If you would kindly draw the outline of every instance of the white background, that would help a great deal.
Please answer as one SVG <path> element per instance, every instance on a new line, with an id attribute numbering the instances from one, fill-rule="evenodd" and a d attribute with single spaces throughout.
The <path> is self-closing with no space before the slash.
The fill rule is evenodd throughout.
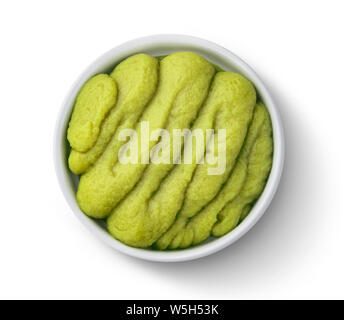
<path id="1" fill-rule="evenodd" d="M 343 208 L 344 188 L 343 152 L 344 108 L 344 17 L 344 1 L 176 1 L 61 1 L 2 1 L 0 5 L 0 48 L 1 136 L 0 269 L 0 298 L 26 298 L 187 299 L 344 298 L 344 212 Z M 107 247 L 88 232 L 75 217 L 67 205 L 58 186 L 53 166 L 52 147 L 54 124 L 62 101 L 70 86 L 87 65 L 104 52 L 130 39 L 157 33 L 178 33 L 198 36 L 220 44 L 240 56 L 253 67 L 267 84 L 279 106 L 284 123 L 286 136 L 286 164 L 280 187 L 272 204 L 262 219 L 246 236 L 230 247 L 215 255 L 190 263 L 167 264 L 140 261 L 123 255 Z"/>

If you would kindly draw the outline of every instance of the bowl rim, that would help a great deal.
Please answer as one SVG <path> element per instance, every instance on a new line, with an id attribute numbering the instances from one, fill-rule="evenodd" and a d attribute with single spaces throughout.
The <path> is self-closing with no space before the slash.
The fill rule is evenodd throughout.
<path id="1" fill-rule="evenodd" d="M 53 146 L 53 155 L 56 174 L 62 192 L 69 206 L 80 221 L 98 238 L 111 247 L 127 255 L 145 260 L 161 262 L 177 262 L 197 259 L 215 253 L 232 244 L 249 231 L 263 215 L 270 204 L 276 192 L 283 171 L 285 147 L 283 124 L 277 107 L 271 95 L 263 82 L 252 68 L 240 58 L 227 49 L 213 42 L 193 36 L 176 34 L 158 34 L 134 39 L 113 48 L 99 57 L 84 70 L 74 83 L 65 98 L 59 111 L 55 126 Z M 263 192 L 248 215 L 237 227 L 227 234 L 210 242 L 186 249 L 167 251 L 162 251 L 133 248 L 122 243 L 114 238 L 80 210 L 75 199 L 75 194 L 68 184 L 67 179 L 70 174 L 66 168 L 66 156 L 64 151 L 66 138 L 66 123 L 69 119 L 75 97 L 81 87 L 89 77 L 95 74 L 95 70 L 103 68 L 116 56 L 120 56 L 127 52 L 127 56 L 144 51 L 153 46 L 171 45 L 171 43 L 181 46 L 196 48 L 195 50 L 212 52 L 234 66 L 243 75 L 251 80 L 259 93 L 269 111 L 273 129 L 274 148 L 272 168 L 266 185 Z"/>

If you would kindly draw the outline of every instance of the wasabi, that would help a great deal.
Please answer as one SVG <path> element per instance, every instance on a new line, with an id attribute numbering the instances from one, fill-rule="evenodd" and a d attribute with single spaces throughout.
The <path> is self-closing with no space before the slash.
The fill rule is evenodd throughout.
<path id="1" fill-rule="evenodd" d="M 68 163 L 71 171 L 81 176 L 76 196 L 79 207 L 89 217 L 106 220 L 107 229 L 113 237 L 130 246 L 142 248 L 152 247 L 158 250 L 187 248 L 200 243 L 210 237 L 219 237 L 233 230 L 248 214 L 263 191 L 272 166 L 273 144 L 272 129 L 269 114 L 263 103 L 257 100 L 255 89 L 251 82 L 239 74 L 220 70 L 199 55 L 191 52 L 177 52 L 160 58 L 155 58 L 145 54 L 136 54 L 120 62 L 109 75 L 104 74 L 96 75 L 86 82 L 77 97 L 67 133 L 67 137 L 71 147 Z"/>

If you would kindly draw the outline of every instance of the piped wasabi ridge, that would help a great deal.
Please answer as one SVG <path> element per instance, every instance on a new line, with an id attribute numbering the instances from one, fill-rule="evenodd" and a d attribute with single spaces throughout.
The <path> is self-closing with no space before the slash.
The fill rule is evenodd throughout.
<path id="1" fill-rule="evenodd" d="M 68 130 L 67 137 L 70 144 L 73 149 L 79 152 L 87 152 L 96 142 L 99 135 L 101 125 L 107 114 L 115 106 L 117 95 L 117 88 L 116 83 L 109 75 L 103 74 L 99 74 L 87 81 L 80 91 L 77 97 Z"/>

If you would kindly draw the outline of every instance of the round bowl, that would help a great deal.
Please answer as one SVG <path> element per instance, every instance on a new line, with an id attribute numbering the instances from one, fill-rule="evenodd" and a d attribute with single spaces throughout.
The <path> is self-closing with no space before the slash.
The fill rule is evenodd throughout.
<path id="1" fill-rule="evenodd" d="M 174 262 L 192 260 L 212 254 L 232 244 L 246 233 L 262 216 L 271 202 L 279 183 L 283 167 L 284 157 L 284 140 L 283 129 L 278 110 L 268 90 L 252 68 L 235 55 L 226 49 L 214 43 L 199 38 L 183 35 L 156 35 L 136 39 L 115 47 L 98 58 L 81 74 L 69 91 L 62 105 L 56 124 L 54 140 L 54 160 L 57 177 L 64 196 L 71 209 L 81 222 L 96 236 L 114 249 L 131 256 L 147 260 L 163 262 Z M 133 248 L 122 243 L 113 238 L 107 231 L 104 222 L 91 219 L 80 210 L 76 201 L 76 194 L 78 179 L 68 168 L 67 161 L 69 147 L 66 138 L 66 132 L 76 96 L 83 84 L 92 76 L 99 73 L 110 72 L 114 66 L 127 57 L 137 53 L 145 53 L 155 56 L 166 55 L 178 51 L 194 51 L 226 71 L 233 71 L 241 74 L 252 81 L 260 97 L 264 102 L 270 113 L 273 129 L 274 149 L 272 169 L 264 190 L 248 216 L 231 232 L 219 238 L 211 238 L 199 245 L 184 250 L 162 251 Z"/>

